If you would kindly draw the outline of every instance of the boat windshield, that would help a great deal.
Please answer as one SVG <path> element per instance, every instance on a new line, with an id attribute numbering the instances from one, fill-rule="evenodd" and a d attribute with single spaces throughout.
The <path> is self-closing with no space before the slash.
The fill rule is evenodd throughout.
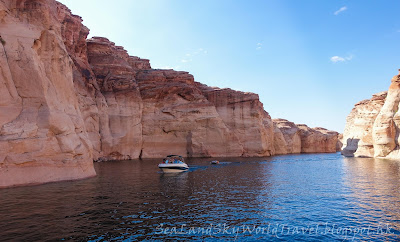
<path id="1" fill-rule="evenodd" d="M 182 164 L 185 162 L 180 161 L 182 160 L 172 159 L 168 159 L 164 162 L 167 164 Z"/>
<path id="2" fill-rule="evenodd" d="M 168 164 L 184 164 L 184 160 L 183 157 L 179 156 L 171 155 L 169 157 L 168 155 L 165 159 L 165 163 Z"/>

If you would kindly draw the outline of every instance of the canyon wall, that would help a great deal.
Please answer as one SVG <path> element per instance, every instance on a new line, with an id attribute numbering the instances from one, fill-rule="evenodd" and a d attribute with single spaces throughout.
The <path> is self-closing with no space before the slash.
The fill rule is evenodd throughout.
<path id="1" fill-rule="evenodd" d="M 321 152 L 336 152 L 337 133 L 320 128 L 312 129 L 304 125 L 296 125 L 286 120 L 273 120 L 265 110 L 257 94 L 212 87 L 196 82 L 191 74 L 181 71 L 152 69 L 149 60 L 129 55 L 124 49 L 105 38 L 97 37 L 87 40 L 89 29 L 84 26 L 80 17 L 72 14 L 67 7 L 53 0 L 0 0 L 0 144 L 0 187 L 41 183 L 53 181 L 77 179 L 94 176 L 93 160 L 117 160 L 143 158 L 158 158 L 173 153 L 189 157 L 268 156 L 279 154 Z"/>
<path id="2" fill-rule="evenodd" d="M 235 134 L 239 143 L 242 145 L 243 152 L 243 156 L 269 156 L 275 154 L 273 142 L 273 126 L 271 118 L 268 113 L 264 110 L 263 105 L 259 100 L 259 96 L 254 93 L 243 92 L 237 91 L 227 88 L 222 89 L 214 87 L 209 87 L 200 83 L 196 83 L 202 93 L 213 106 L 215 107 L 218 114 L 231 133 Z"/>
<path id="3" fill-rule="evenodd" d="M 0 93 L 0 187 L 15 185 L 81 178 L 95 176 L 92 160 L 92 144 L 88 138 L 78 99 L 74 89 L 73 76 L 74 65 L 71 59 L 61 36 L 62 23 L 58 19 L 58 8 L 56 4 L 50 4 L 46 1 L 0 1 L 0 33 L 2 42 L 0 48 Z"/>
<path id="4" fill-rule="evenodd" d="M 142 158 L 157 157 L 163 157 L 168 154 L 173 153 L 180 154 L 190 157 L 210 157 L 229 156 L 230 153 L 234 156 L 241 156 L 244 151 L 235 134 L 231 133 L 217 112 L 215 107 L 203 96 L 199 89 L 196 88 L 193 76 L 186 72 L 181 72 L 170 70 L 149 70 L 138 73 L 137 79 L 142 97 L 144 105 L 142 125 L 143 125 L 143 133 Z"/>
<path id="5" fill-rule="evenodd" d="M 337 132 L 328 130 L 320 127 L 315 128 L 311 128 L 304 124 L 294 124 L 294 123 L 284 119 L 273 119 L 274 129 L 274 142 L 275 150 L 276 154 L 285 154 L 308 153 L 332 153 L 340 151 L 340 146 L 337 145 L 341 142 L 338 138 L 339 134 Z"/>
<path id="6" fill-rule="evenodd" d="M 346 156 L 365 157 L 373 157 L 395 159 L 400 158 L 399 141 L 400 113 L 398 113 L 400 100 L 400 75 L 397 75 L 392 78 L 388 92 L 382 92 L 374 95 L 371 99 L 362 101 L 357 103 L 347 118 L 345 130 L 343 134 L 343 143 L 342 154 Z"/>

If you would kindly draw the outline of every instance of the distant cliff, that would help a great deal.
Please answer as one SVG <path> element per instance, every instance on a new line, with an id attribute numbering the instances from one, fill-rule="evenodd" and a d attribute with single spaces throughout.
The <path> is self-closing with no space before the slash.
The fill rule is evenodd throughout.
<path id="1" fill-rule="evenodd" d="M 388 92 L 382 92 L 374 95 L 371 99 L 361 101 L 357 103 L 347 118 L 345 130 L 343 134 L 343 147 L 342 154 L 346 156 L 365 157 L 376 157 L 394 159 L 400 158 L 399 138 L 400 118 L 399 110 L 400 96 L 400 75 L 397 75 L 392 78 Z"/>
<path id="2" fill-rule="evenodd" d="M 320 128 L 312 129 L 304 125 L 297 125 L 285 120 L 273 120 L 264 109 L 257 94 L 210 87 L 194 81 L 194 77 L 187 72 L 168 70 L 152 69 L 148 60 L 128 55 L 124 49 L 105 38 L 97 37 L 87 40 L 89 30 L 83 25 L 80 17 L 72 14 L 67 7 L 53 0 L 0 0 L 0 72 L 0 187 L 84 178 L 94 176 L 93 160 L 114 160 L 161 157 L 173 153 L 189 157 L 268 156 L 279 154 L 317 152 L 335 152 L 338 133 Z"/>

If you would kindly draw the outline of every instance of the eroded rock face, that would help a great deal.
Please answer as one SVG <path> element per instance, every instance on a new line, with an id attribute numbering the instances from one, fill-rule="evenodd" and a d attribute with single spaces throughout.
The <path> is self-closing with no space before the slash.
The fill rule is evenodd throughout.
<path id="1" fill-rule="evenodd" d="M 58 20 L 61 24 L 61 38 L 62 38 L 68 53 L 73 62 L 72 68 L 73 70 L 73 78 L 75 90 L 78 100 L 83 120 L 84 120 L 86 132 L 93 147 L 93 157 L 96 161 L 102 154 L 99 120 L 100 120 L 99 109 L 102 110 L 102 108 L 107 106 L 104 96 L 101 92 L 91 67 L 88 62 L 86 38 L 89 33 L 89 29 L 83 25 L 81 17 L 72 14 L 70 10 L 63 4 L 56 2 L 57 10 L 57 16 Z"/>
<path id="2" fill-rule="evenodd" d="M 87 41 L 87 52 L 89 61 L 102 94 L 104 98 L 104 104 L 99 107 L 99 128 L 101 149 L 100 154 L 100 159 L 105 160 L 113 160 L 134 159 L 139 157 L 141 151 L 142 139 L 142 111 L 143 105 L 138 86 L 135 78 L 136 73 L 139 69 L 150 68 L 149 61 L 130 57 L 122 47 L 117 46 L 112 42 L 105 38 L 96 37 Z"/>
<path id="3" fill-rule="evenodd" d="M 338 136 L 338 132 L 328 130 L 324 128 L 318 127 L 314 128 L 310 128 L 306 125 L 302 124 L 297 124 L 300 132 L 301 144 L 301 153 L 333 153 L 337 151 Z"/>
<path id="4" fill-rule="evenodd" d="M 376 94 L 369 100 L 365 100 L 357 103 L 347 118 L 345 131 L 343 135 L 343 150 L 342 154 L 346 156 L 367 157 L 373 157 L 395 159 L 400 158 L 399 139 L 400 116 L 398 111 L 400 102 L 400 74 L 393 77 L 388 92 L 383 92 Z"/>
<path id="5" fill-rule="evenodd" d="M 339 142 L 338 137 L 339 134 L 337 132 L 328 130 L 320 127 L 314 128 L 310 128 L 304 124 L 294 124 L 294 123 L 284 119 L 272 119 L 275 127 L 274 138 L 276 154 L 283 154 L 306 153 L 333 153 L 337 151 L 338 143 Z"/>
<path id="6" fill-rule="evenodd" d="M 343 133 L 340 133 L 338 136 L 338 140 L 336 146 L 336 150 L 337 152 L 342 151 L 343 141 Z"/>
<path id="7" fill-rule="evenodd" d="M 374 157 L 400 158 L 399 143 L 399 138 L 400 116 L 399 112 L 400 94 L 400 74 L 393 77 L 384 103 L 373 125 L 373 129 L 372 134 L 373 139 Z"/>
<path id="8" fill-rule="evenodd" d="M 142 158 L 157 157 L 162 157 L 171 153 L 182 154 L 189 157 L 209 157 L 232 156 L 241 156 L 243 153 L 243 148 L 238 139 L 227 127 L 217 112 L 215 106 L 210 103 L 203 95 L 201 91 L 195 85 L 193 76 L 185 72 L 179 72 L 171 70 L 149 70 L 138 72 L 137 77 L 143 102 L 143 135 Z"/>
<path id="9" fill-rule="evenodd" d="M 53 0 L 24 0 L 12 1 L 0 0 L 0 36 L 4 43 L 0 45 L 0 187 L 76 179 L 95 176 L 92 160 L 113 160 L 163 157 L 172 153 L 190 157 L 267 156 L 278 154 L 309 152 L 331 152 L 335 137 L 329 132 L 300 127 L 286 120 L 272 121 L 270 116 L 265 112 L 257 94 L 209 87 L 195 81 L 192 75 L 181 71 L 152 69 L 149 60 L 129 55 L 124 49 L 105 38 L 97 37 L 87 40 L 89 30 L 83 25 L 80 17 L 72 14 L 67 7 Z M 320 150 L 310 149 L 316 143 L 320 144 Z"/>
<path id="10" fill-rule="evenodd" d="M 247 93 L 233 90 L 228 88 L 222 89 L 209 87 L 202 84 L 196 83 L 209 102 L 211 102 L 216 108 L 218 114 L 229 129 L 231 133 L 235 134 L 243 148 L 243 156 L 269 156 L 274 154 L 273 126 L 271 118 L 268 113 L 264 111 L 263 105 L 259 100 L 258 94 L 252 93 Z"/>
<path id="11" fill-rule="evenodd" d="M 61 38 L 62 25 L 58 20 L 58 9 L 54 2 L 44 1 L 0 1 L 0 24 L 1 36 L 5 43 L 0 45 L 0 82 L 1 86 L 0 105 L 0 187 L 82 178 L 95 175 L 92 162 L 92 144 L 88 141 L 88 137 L 80 111 L 78 99 L 74 91 L 73 74 L 73 63 Z"/>
<path id="12" fill-rule="evenodd" d="M 281 145 L 282 142 L 277 140 L 277 144 L 282 147 L 279 153 L 280 154 L 286 154 L 301 153 L 301 142 L 300 131 L 296 124 L 287 120 L 283 119 L 273 119 L 273 121 L 275 125 L 280 131 L 281 132 L 285 142 L 285 145 Z M 280 137 L 279 133 L 276 137 Z M 286 150 L 282 148 L 286 146 Z M 275 131 L 278 133 L 280 132 Z"/>
<path id="13" fill-rule="evenodd" d="M 365 157 L 374 157 L 374 148 L 373 129 L 374 123 L 376 119 L 386 100 L 387 92 L 382 92 L 374 95 L 371 99 L 358 102 L 348 116 L 346 122 L 345 130 L 344 130 L 342 142 L 343 142 L 342 154 L 346 156 Z"/>
<path id="14" fill-rule="evenodd" d="M 276 122 L 273 122 L 274 132 L 274 145 L 275 155 L 278 155 L 289 154 L 288 151 L 288 144 L 282 131 L 278 126 Z"/>

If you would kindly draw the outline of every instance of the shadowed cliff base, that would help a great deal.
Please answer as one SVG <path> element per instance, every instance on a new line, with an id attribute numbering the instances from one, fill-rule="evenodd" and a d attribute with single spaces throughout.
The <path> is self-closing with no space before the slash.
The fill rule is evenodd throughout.
<path id="1" fill-rule="evenodd" d="M 89 29 L 83 25 L 80 17 L 72 14 L 67 7 L 53 0 L 21 1 L 0 0 L 0 35 L 4 43 L 0 49 L 0 95 L 0 113 L 5 114 L 0 116 L 0 186 L 34 184 L 53 181 L 77 179 L 94 176 L 93 160 L 119 160 L 143 158 L 158 158 L 173 153 L 196 157 L 261 157 L 279 154 L 327 152 L 336 152 L 338 133 L 320 128 L 313 129 L 303 125 L 297 125 L 286 120 L 273 120 L 265 110 L 257 94 L 207 86 L 194 81 L 194 77 L 186 71 L 152 69 L 149 60 L 129 55 L 126 50 L 105 38 L 97 37 L 87 40 Z"/>
<path id="2" fill-rule="evenodd" d="M 356 152 L 358 148 L 358 144 L 360 140 L 358 139 L 352 139 L 348 138 L 345 145 L 344 145 L 342 150 L 341 153 L 343 156 L 350 157 L 354 157 L 354 153 Z"/>

